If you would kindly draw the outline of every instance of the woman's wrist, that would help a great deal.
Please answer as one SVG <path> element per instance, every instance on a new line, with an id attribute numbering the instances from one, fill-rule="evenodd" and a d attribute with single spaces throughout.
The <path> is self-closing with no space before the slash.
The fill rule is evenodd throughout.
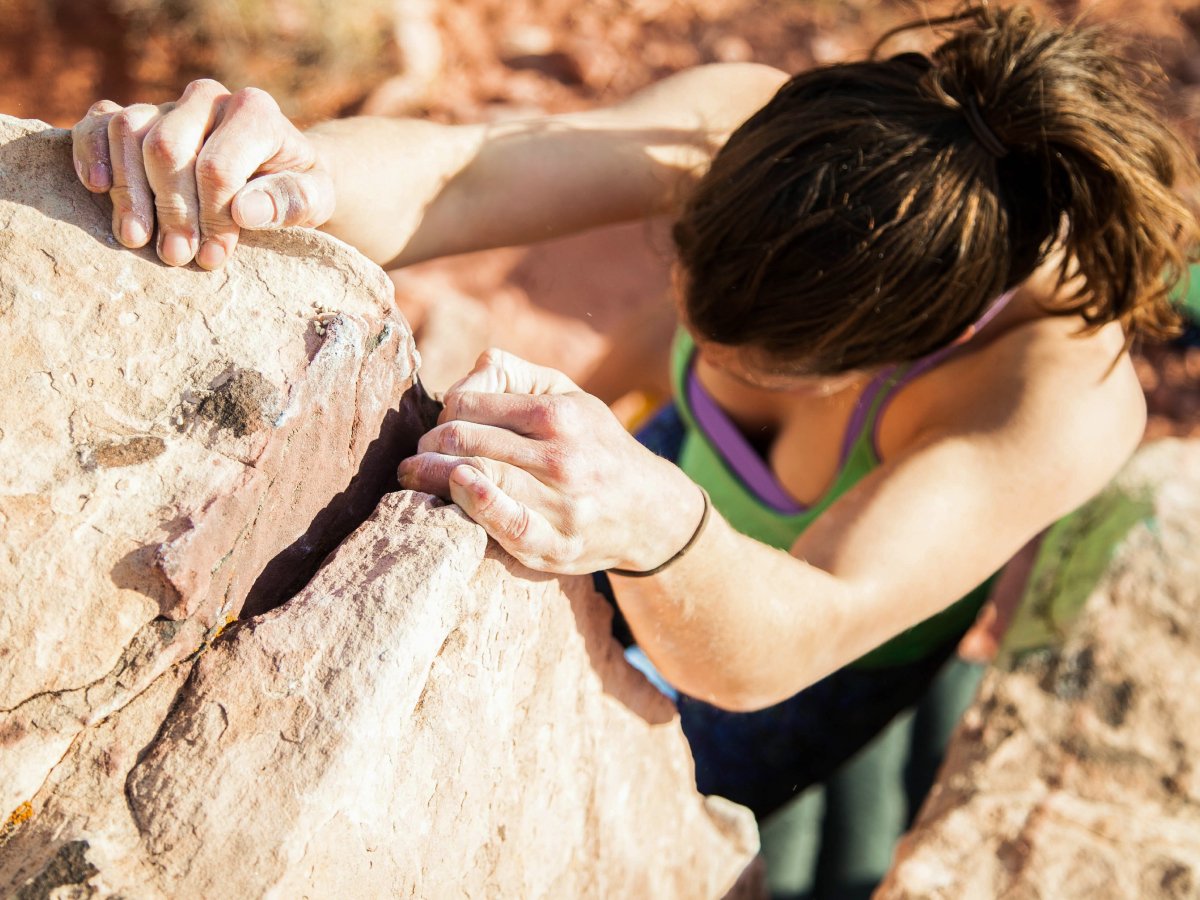
<path id="1" fill-rule="evenodd" d="M 712 509 L 711 499 L 706 491 L 697 485 L 703 501 L 703 509 L 700 520 L 692 534 L 684 545 L 670 557 L 658 565 L 648 570 L 634 570 L 619 568 L 610 568 L 609 573 L 625 577 L 633 577 L 640 578 L 654 576 L 673 565 L 687 554 L 698 541 L 705 528 L 710 516 Z"/>
<path id="2" fill-rule="evenodd" d="M 706 492 L 675 465 L 657 457 L 653 457 L 660 470 L 656 480 L 658 489 L 641 493 L 642 500 L 633 520 L 639 527 L 630 530 L 631 539 L 623 560 L 608 571 L 626 577 L 642 577 L 659 572 L 685 554 L 698 539 L 706 524 L 710 510 L 710 501 Z"/>

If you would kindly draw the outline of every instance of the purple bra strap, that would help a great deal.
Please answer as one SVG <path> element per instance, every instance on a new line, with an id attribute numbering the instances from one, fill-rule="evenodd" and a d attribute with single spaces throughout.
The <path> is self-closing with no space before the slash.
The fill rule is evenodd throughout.
<path id="1" fill-rule="evenodd" d="M 782 514 L 800 514 L 808 508 L 798 503 L 781 486 L 767 464 L 751 445 L 741 432 L 701 385 L 696 375 L 694 361 L 689 363 L 686 390 L 692 413 L 714 447 L 719 448 L 720 454 L 743 482 L 765 505 Z"/>
<path id="2" fill-rule="evenodd" d="M 694 356 L 687 366 L 685 384 L 688 402 L 696 421 L 735 473 L 760 501 L 779 513 L 795 515 L 807 511 L 810 507 L 794 500 L 783 488 L 766 462 L 703 387 L 695 374 Z M 895 382 L 891 383 L 900 366 L 885 366 L 869 383 L 858 400 L 843 438 L 838 470 L 842 470 L 863 429 L 881 391 L 888 391 L 875 414 L 872 432 L 872 445 L 878 459 L 877 430 L 883 409 L 898 388 L 936 365 L 961 346 L 952 344 L 918 360 Z M 1014 292 L 1010 291 L 998 298 L 973 326 L 978 330 L 988 324 L 1008 303 Z"/>
<path id="3" fill-rule="evenodd" d="M 876 411 L 872 428 L 871 445 L 877 459 L 882 459 L 879 449 L 878 436 L 879 426 L 883 413 L 891 399 L 899 389 L 935 367 L 964 346 L 960 342 L 942 348 L 912 363 L 904 373 L 893 383 Z M 992 321 L 1007 305 L 1017 291 L 1013 289 L 1001 295 L 972 326 L 976 334 Z"/>

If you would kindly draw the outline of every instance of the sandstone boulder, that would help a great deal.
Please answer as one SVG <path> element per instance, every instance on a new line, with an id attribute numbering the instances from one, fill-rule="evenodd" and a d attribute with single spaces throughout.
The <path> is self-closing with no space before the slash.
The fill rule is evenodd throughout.
<path id="1" fill-rule="evenodd" d="M 954 739 L 933 793 L 900 848 L 891 874 L 876 896 L 885 900 L 928 898 L 1189 898 L 1200 892 L 1200 782 L 1195 767 L 1200 755 L 1200 638 L 1195 627 L 1200 605 L 1200 441 L 1162 441 L 1142 449 L 1112 489 L 1075 515 L 1068 538 L 1042 554 L 1006 645 L 1006 659 L 988 675 Z M 1123 533 L 1112 560 L 1106 553 Z"/>
<path id="2" fill-rule="evenodd" d="M 416 368 L 411 334 L 393 304 L 390 282 L 370 261 L 330 238 L 309 232 L 247 237 L 233 264 L 220 274 L 166 269 L 149 250 L 133 253 L 114 244 L 107 199 L 90 195 L 73 179 L 68 134 L 32 121 L 0 120 L 0 508 L 0 809 L 9 810 L 33 793 L 80 728 L 111 713 L 175 660 L 196 650 L 207 633 L 241 614 L 244 603 L 263 609 L 295 593 L 327 552 L 370 512 L 416 433 L 414 398 L 401 403 Z"/>
<path id="3" fill-rule="evenodd" d="M 306 588 L 286 605 L 227 629 L 198 659 L 185 680 L 183 664 L 76 744 L 32 802 L 30 817 L 0 850 L 0 890 L 35 884 L 132 897 L 293 896 L 722 896 L 734 883 L 758 847 L 750 812 L 694 793 L 690 758 L 671 705 L 626 663 L 608 634 L 610 612 L 585 578 L 557 579 L 530 573 L 487 544 L 485 534 L 457 510 L 426 495 L 400 492 L 386 496 L 373 516 L 341 546 Z"/>
<path id="4" fill-rule="evenodd" d="M 72 176 L 69 135 L 33 121 L 2 119 L 0 123 L 0 341 L 6 352 L 0 375 L 0 745 L 0 809 L 10 810 L 37 789 L 79 728 L 112 712 L 174 661 L 197 650 L 206 633 L 239 615 L 247 601 L 264 609 L 298 589 L 325 554 L 369 513 L 415 433 L 415 399 L 401 403 L 416 370 L 412 336 L 392 304 L 390 282 L 368 259 L 327 237 L 312 233 L 250 235 L 227 271 L 169 270 L 149 250 L 134 253 L 116 246 L 109 229 L 108 199 L 91 196 Z"/>
<path id="5" fill-rule="evenodd" d="M 0 895 L 141 897 L 466 895 L 475 896 L 720 896 L 734 886 L 754 856 L 758 839 L 748 811 L 696 795 L 689 754 L 672 707 L 629 666 L 610 635 L 609 609 L 585 579 L 555 579 L 519 568 L 455 507 L 393 488 L 395 466 L 429 422 L 431 406 L 415 381 L 417 356 L 384 274 L 349 248 L 310 231 L 246 238 L 232 265 L 219 274 L 165 269 L 152 255 L 117 248 L 109 234 L 108 200 L 88 195 L 71 177 L 68 136 L 37 123 L 0 119 L 0 376 Z"/>

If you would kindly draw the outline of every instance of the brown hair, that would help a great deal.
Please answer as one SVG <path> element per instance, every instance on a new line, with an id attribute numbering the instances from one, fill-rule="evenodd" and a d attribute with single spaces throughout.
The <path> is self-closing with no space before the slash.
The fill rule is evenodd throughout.
<path id="1" fill-rule="evenodd" d="M 1119 320 L 1129 334 L 1168 335 L 1179 321 L 1169 293 L 1185 273 L 1199 233 L 1193 215 L 1172 189 L 1179 175 L 1197 176 L 1195 156 L 1163 125 L 1149 101 L 1150 71 L 1128 60 L 1099 29 L 1042 27 L 1027 11 L 979 8 L 942 20 L 963 26 L 929 56 L 917 53 L 824 67 L 797 75 L 732 135 L 690 197 L 673 233 L 685 274 L 685 315 L 704 339 L 763 350 L 779 370 L 825 374 L 915 359 L 957 339 L 1000 293 L 1021 282 L 1059 246 L 1066 250 L 1062 281 L 1074 265 L 1083 279 L 1051 312 L 1083 316 L 1088 331 Z"/>

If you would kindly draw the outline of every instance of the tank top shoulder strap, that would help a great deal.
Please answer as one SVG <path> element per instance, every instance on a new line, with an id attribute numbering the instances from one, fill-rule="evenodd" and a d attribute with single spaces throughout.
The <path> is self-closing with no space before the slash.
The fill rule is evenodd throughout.
<path id="1" fill-rule="evenodd" d="M 843 465 L 847 465 L 857 458 L 868 459 L 877 465 L 881 459 L 878 442 L 879 423 L 886 408 L 898 391 L 921 375 L 933 369 L 962 348 L 961 342 L 941 348 L 911 363 L 885 367 L 868 384 L 858 402 L 845 436 L 842 454 Z M 1005 308 L 1015 294 L 1015 290 L 1010 290 L 999 296 L 972 326 L 976 332 L 986 326 Z"/>

